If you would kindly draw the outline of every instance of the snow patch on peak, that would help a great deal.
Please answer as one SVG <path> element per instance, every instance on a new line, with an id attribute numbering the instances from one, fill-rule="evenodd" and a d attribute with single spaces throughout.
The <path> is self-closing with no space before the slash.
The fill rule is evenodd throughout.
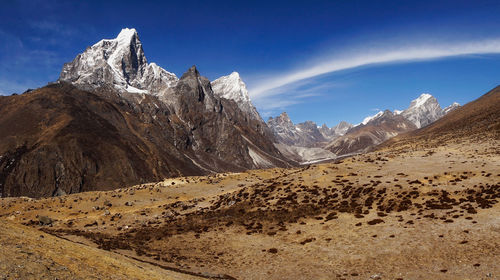
<path id="1" fill-rule="evenodd" d="M 363 125 L 365 125 L 369 122 L 383 115 L 384 112 L 383 111 L 379 111 L 378 113 L 372 116 L 369 116 L 365 118 L 364 119 L 362 122 Z"/>
<path id="2" fill-rule="evenodd" d="M 433 96 L 427 93 L 423 93 L 416 99 L 412 101 L 410 107 L 419 107 L 424 105 L 429 99 L 433 97 Z"/>
<path id="3" fill-rule="evenodd" d="M 117 39 L 120 41 L 125 41 L 129 40 L 130 43 L 131 38 L 135 35 L 137 35 L 137 32 L 135 28 L 125 28 L 121 30 L 121 31 L 118 35 L 116 39 Z"/>
<path id="4" fill-rule="evenodd" d="M 112 85 L 119 91 L 137 93 L 146 93 L 156 95 L 165 95 L 166 89 L 175 85 L 178 80 L 176 75 L 165 70 L 154 63 L 148 63 L 146 58 L 138 35 L 136 29 L 132 28 L 123 28 L 115 39 L 104 39 L 90 47 L 80 54 L 71 62 L 65 64 L 59 78 L 60 81 L 65 81 L 86 87 L 98 87 L 104 85 Z"/>
<path id="5" fill-rule="evenodd" d="M 250 100 L 249 96 L 248 91 L 245 84 L 240 77 L 239 72 L 233 72 L 229 75 L 220 77 L 212 82 L 212 88 L 214 92 L 221 97 L 239 102 L 249 102 Z"/>
<path id="6" fill-rule="evenodd" d="M 444 114 L 446 114 L 460 107 L 460 104 L 456 102 L 453 103 L 447 107 L 443 109 Z"/>
<path id="7" fill-rule="evenodd" d="M 436 98 L 431 95 L 427 93 L 423 93 L 416 99 L 412 101 L 408 109 L 405 110 L 400 114 L 415 124 L 417 128 L 423 127 L 433 122 L 442 117 L 444 113 L 438 102 Z"/>
<path id="8" fill-rule="evenodd" d="M 235 71 L 234 71 L 228 76 L 234 79 L 241 79 L 239 73 Z"/>
<path id="9" fill-rule="evenodd" d="M 395 109 L 394 112 L 393 110 L 394 115 L 398 115 L 402 113 L 404 111 Z"/>
<path id="10" fill-rule="evenodd" d="M 226 99 L 235 101 L 240 109 L 245 112 L 250 114 L 251 117 L 258 120 L 261 120 L 260 116 L 251 102 L 248 91 L 245 84 L 241 78 L 238 72 L 233 72 L 229 75 L 223 76 L 211 82 L 212 89 L 215 95 Z"/>
<path id="11" fill-rule="evenodd" d="M 145 94 L 149 92 L 147 90 L 143 90 L 136 88 L 132 86 L 126 85 L 125 88 L 126 91 L 132 93 L 136 93 Z"/>

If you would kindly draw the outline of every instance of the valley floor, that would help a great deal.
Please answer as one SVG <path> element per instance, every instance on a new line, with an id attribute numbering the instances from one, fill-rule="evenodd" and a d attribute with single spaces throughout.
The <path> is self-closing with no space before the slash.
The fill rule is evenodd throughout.
<path id="1" fill-rule="evenodd" d="M 493 140 L 482 144 L 464 143 L 400 153 L 384 151 L 354 156 L 340 161 L 292 169 L 271 169 L 197 177 L 184 177 L 107 192 L 89 192 L 48 199 L 6 198 L 0 200 L 0 279 L 51 279 L 55 277 L 65 279 L 183 279 L 187 278 L 244 279 L 499 279 L 500 273 L 500 144 Z"/>

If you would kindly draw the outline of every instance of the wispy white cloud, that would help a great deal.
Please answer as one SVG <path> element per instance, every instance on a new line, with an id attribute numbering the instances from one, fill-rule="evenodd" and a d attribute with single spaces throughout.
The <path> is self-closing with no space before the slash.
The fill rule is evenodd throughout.
<path id="1" fill-rule="evenodd" d="M 310 81 L 300 81 L 296 83 L 283 86 L 278 89 L 271 95 L 263 95 L 258 98 L 252 99 L 252 101 L 263 117 L 273 116 L 286 110 L 290 106 L 303 103 L 310 99 L 323 96 L 333 89 L 346 86 L 346 82 L 339 82 L 323 81 L 320 83 L 311 84 Z"/>
<path id="2" fill-rule="evenodd" d="M 297 70 L 286 71 L 285 74 L 271 75 L 259 81 L 255 81 L 250 88 L 249 92 L 252 98 L 257 103 L 263 99 L 267 99 L 271 96 L 277 96 L 287 92 L 292 88 L 296 88 L 310 83 L 316 77 L 329 73 L 370 65 L 413 61 L 438 59 L 456 56 L 487 54 L 495 54 L 500 53 L 500 39 L 490 39 L 486 40 L 476 40 L 472 42 L 446 43 L 427 43 L 418 45 L 414 43 L 412 45 L 404 44 L 389 44 L 385 47 L 369 48 L 356 48 L 356 50 L 341 53 L 335 56 L 328 54 L 320 56 L 316 58 L 316 63 L 312 63 Z"/>

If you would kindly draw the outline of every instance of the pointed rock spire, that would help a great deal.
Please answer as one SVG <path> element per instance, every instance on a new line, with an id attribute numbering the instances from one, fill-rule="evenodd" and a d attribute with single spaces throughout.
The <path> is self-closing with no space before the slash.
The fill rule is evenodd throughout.
<path id="1" fill-rule="evenodd" d="M 233 72 L 229 75 L 223 76 L 211 82 L 212 87 L 214 94 L 222 98 L 235 101 L 240 109 L 245 112 L 249 114 L 252 119 L 262 120 L 260 116 L 255 108 L 251 102 L 248 91 L 245 84 L 241 78 L 238 72 Z"/>
<path id="2" fill-rule="evenodd" d="M 115 39 L 104 39 L 90 47 L 80 54 L 71 62 L 64 65 L 60 75 L 59 80 L 68 82 L 86 87 L 96 87 L 104 85 L 113 85 L 117 90 L 138 93 L 148 93 L 156 95 L 161 94 L 157 91 L 163 91 L 167 88 L 173 86 L 178 79 L 175 75 L 159 67 L 155 64 L 148 64 L 137 31 L 133 28 L 123 28 Z"/>

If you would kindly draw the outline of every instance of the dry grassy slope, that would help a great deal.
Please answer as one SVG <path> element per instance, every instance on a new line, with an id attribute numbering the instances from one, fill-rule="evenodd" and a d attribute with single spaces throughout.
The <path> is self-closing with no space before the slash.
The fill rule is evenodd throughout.
<path id="1" fill-rule="evenodd" d="M 186 177 L 114 191 L 81 193 L 58 198 L 34 200 L 23 198 L 0 199 L 0 218 L 34 226 L 51 234 L 162 265 L 208 275 L 228 275 L 240 279 L 365 279 L 381 277 L 387 279 L 474 279 L 499 277 L 500 271 L 497 260 L 500 255 L 500 159 L 499 146 L 490 142 L 456 144 L 401 154 L 393 153 L 374 153 L 352 157 L 341 162 L 324 164 L 297 169 L 272 169 L 233 174 L 220 174 L 207 177 Z M 37 215 L 45 215 L 55 219 L 52 226 L 39 226 Z"/>
<path id="2" fill-rule="evenodd" d="M 432 124 L 423 128 L 404 134 L 395 137 L 380 145 L 377 149 L 392 150 L 399 150 L 404 151 L 408 148 L 416 148 L 435 147 L 449 143 L 458 142 L 471 139 L 476 142 L 481 141 L 493 141 L 500 146 L 500 86 L 493 89 L 479 98 L 451 112 Z"/>
<path id="3" fill-rule="evenodd" d="M 24 226 L 5 220 L 0 220 L 0 246 L 1 250 L 0 259 L 0 279 L 201 279 L 201 278 L 176 272 L 165 270 L 153 265 L 143 263 L 114 253 L 93 248 L 58 238 L 33 228 Z"/>

